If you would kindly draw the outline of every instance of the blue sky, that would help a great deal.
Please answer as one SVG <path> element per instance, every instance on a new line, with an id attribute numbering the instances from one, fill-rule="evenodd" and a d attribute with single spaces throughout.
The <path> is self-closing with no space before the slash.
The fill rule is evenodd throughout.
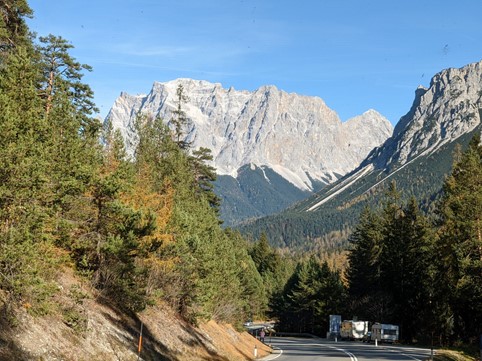
<path id="1" fill-rule="evenodd" d="M 59 1 L 29 0 L 35 18 L 29 21 L 30 29 L 42 36 L 53 34 L 67 39 L 75 48 L 70 52 L 79 62 L 91 65 L 94 71 L 85 75 L 84 81 L 92 87 L 101 117 L 105 116 L 122 90 L 132 94 L 148 93 L 154 81 L 167 81 L 182 77 L 218 82 L 227 88 L 231 86 L 239 90 L 254 90 L 263 85 L 274 85 L 285 91 L 321 97 L 344 121 L 371 108 L 376 109 L 394 124 L 409 110 L 418 84 L 428 86 L 433 75 L 442 69 L 461 66 L 482 60 L 482 0 L 189 0 L 63 0 Z"/>

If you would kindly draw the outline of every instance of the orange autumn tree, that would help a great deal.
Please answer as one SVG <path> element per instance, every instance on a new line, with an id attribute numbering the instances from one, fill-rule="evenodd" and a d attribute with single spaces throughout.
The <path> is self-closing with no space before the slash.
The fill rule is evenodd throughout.
<path id="1" fill-rule="evenodd" d="M 161 187 L 157 186 L 153 176 L 155 172 L 150 164 L 144 163 L 141 164 L 137 163 L 136 178 L 133 185 L 132 191 L 123 196 L 123 200 L 139 213 L 139 223 L 145 226 L 151 227 L 151 231 L 140 238 L 137 263 L 139 267 L 145 269 L 145 284 L 147 296 L 155 296 L 162 287 L 165 276 L 171 272 L 177 260 L 177 257 L 169 257 L 163 256 L 163 248 L 173 242 L 174 236 L 167 231 L 167 226 L 171 216 L 173 205 L 174 190 L 168 179 L 163 183 Z"/>
<path id="2" fill-rule="evenodd" d="M 139 137 L 134 156 L 135 179 L 131 193 L 125 197 L 126 201 L 141 214 L 140 222 L 151 226 L 150 233 L 144 235 L 140 241 L 139 251 L 143 256 L 138 258 L 138 266 L 145 270 L 144 278 L 146 294 L 152 298 L 157 296 L 168 302 L 174 309 L 179 309 L 180 300 L 187 285 L 187 279 L 178 271 L 184 267 L 174 244 L 182 231 L 172 226 L 172 214 L 181 193 L 193 185 L 186 185 L 192 177 L 185 167 L 186 156 L 183 150 L 173 141 L 171 132 L 161 119 L 140 115 L 136 122 L 137 133 Z"/>

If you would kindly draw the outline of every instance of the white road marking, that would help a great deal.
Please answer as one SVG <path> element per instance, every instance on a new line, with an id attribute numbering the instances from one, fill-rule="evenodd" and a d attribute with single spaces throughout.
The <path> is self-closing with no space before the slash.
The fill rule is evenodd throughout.
<path id="1" fill-rule="evenodd" d="M 346 354 L 350 357 L 351 361 L 358 361 L 357 357 L 352 353 L 346 350 L 333 346 L 329 346 L 321 344 L 316 344 L 316 345 L 329 348 L 334 349 L 338 351 L 342 352 Z"/>

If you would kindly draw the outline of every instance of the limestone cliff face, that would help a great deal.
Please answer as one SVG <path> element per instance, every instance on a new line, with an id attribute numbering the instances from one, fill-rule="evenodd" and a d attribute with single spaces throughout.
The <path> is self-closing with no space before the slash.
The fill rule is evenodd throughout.
<path id="1" fill-rule="evenodd" d="M 271 168 L 300 189 L 311 190 L 313 186 L 312 181 L 330 183 L 357 167 L 373 148 L 380 145 L 392 134 L 393 128 L 389 121 L 374 110 L 370 110 L 361 115 L 342 123 L 337 114 L 327 106 L 321 98 L 289 94 L 272 86 L 264 86 L 253 92 L 222 88 L 221 84 L 189 79 L 179 79 L 164 83 L 155 82 L 149 94 L 135 96 L 122 93 L 116 101 L 107 117 L 116 129 L 120 129 L 131 153 L 136 141 L 134 122 L 137 113 L 142 113 L 161 117 L 168 123 L 176 106 L 176 89 L 181 83 L 188 98 L 183 107 L 190 123 L 184 131 L 187 140 L 192 142 L 194 148 L 206 147 L 211 149 L 218 174 L 236 177 L 239 167 L 249 164 Z"/>
<path id="2" fill-rule="evenodd" d="M 429 88 L 420 87 L 416 90 L 413 104 L 410 110 L 399 122 L 395 128 L 393 136 L 381 147 L 375 150 L 364 163 L 374 163 L 378 168 L 385 167 L 392 169 L 402 166 L 422 155 L 427 155 L 433 153 L 446 144 L 456 141 L 459 137 L 472 131 L 481 123 L 482 95 L 482 61 L 459 68 L 451 68 L 441 71 L 432 78 Z"/>

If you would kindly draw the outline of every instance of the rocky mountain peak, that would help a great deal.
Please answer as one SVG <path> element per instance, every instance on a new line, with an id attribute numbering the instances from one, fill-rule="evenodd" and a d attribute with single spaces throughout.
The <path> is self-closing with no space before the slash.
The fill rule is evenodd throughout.
<path id="1" fill-rule="evenodd" d="M 459 68 L 450 68 L 437 73 L 432 79 L 428 88 L 420 86 L 415 90 L 415 97 L 410 111 L 400 119 L 394 130 L 393 137 L 387 140 L 383 147 L 376 149 L 364 163 L 374 162 L 379 167 L 397 168 L 423 154 L 429 154 L 434 152 L 445 144 L 452 142 L 461 136 L 474 130 L 481 122 L 482 94 L 482 61 Z"/>
<path id="2" fill-rule="evenodd" d="M 217 173 L 236 176 L 239 168 L 247 164 L 269 167 L 299 188 L 309 190 L 313 188 L 313 181 L 330 183 L 355 168 L 373 148 L 380 145 L 391 135 L 393 130 L 389 121 L 376 111 L 370 110 L 361 115 L 342 123 L 335 111 L 327 107 L 322 99 L 285 92 L 271 85 L 261 87 L 254 91 L 237 90 L 232 87 L 225 89 L 218 83 L 183 78 L 161 83 L 156 81 L 147 95 L 130 95 L 122 92 L 106 118 L 112 122 L 114 129 L 120 129 L 131 155 L 136 141 L 134 122 L 138 112 L 160 117 L 167 121 L 172 118 L 172 112 L 176 106 L 176 89 L 181 83 L 188 99 L 184 107 L 190 125 L 184 129 L 186 140 L 193 142 L 194 148 L 205 147 L 211 149 Z"/>

